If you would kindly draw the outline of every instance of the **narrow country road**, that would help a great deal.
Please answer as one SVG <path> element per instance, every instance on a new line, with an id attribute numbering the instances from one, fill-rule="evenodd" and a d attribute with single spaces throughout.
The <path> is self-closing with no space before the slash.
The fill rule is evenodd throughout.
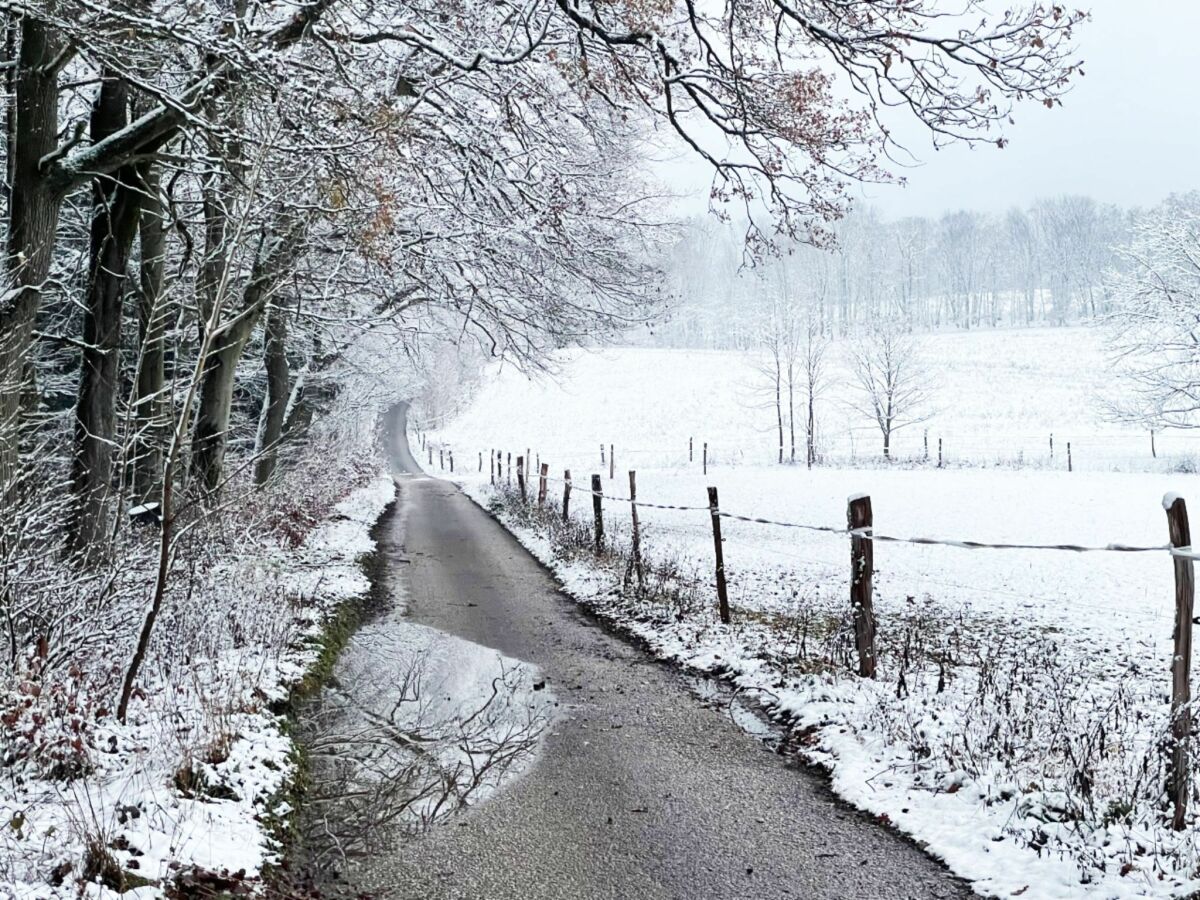
<path id="1" fill-rule="evenodd" d="M 601 628 L 557 589 L 551 576 L 503 529 L 451 484 L 423 475 L 405 440 L 405 406 L 394 410 L 390 438 L 403 515 L 393 516 L 382 538 L 386 578 L 400 579 L 411 619 L 536 664 L 545 674 L 561 705 L 536 764 L 492 799 L 348 873 L 360 888 L 385 897 L 550 900 L 597 898 L 957 898 L 971 895 L 964 884 L 911 844 L 838 802 L 820 777 L 770 751 L 731 722 L 728 716 L 699 702 L 682 675 L 651 659 L 643 650 Z"/>

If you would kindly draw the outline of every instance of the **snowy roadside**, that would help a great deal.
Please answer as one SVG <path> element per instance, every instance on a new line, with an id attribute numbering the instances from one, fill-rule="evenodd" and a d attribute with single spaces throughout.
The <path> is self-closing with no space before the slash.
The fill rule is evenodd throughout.
<path id="1" fill-rule="evenodd" d="M 779 564 L 739 543 L 744 569 L 732 627 L 717 623 L 706 575 L 687 570 L 697 542 L 712 535 L 652 517 L 647 553 L 660 588 L 650 600 L 623 589 L 625 559 L 596 557 L 578 546 L 590 523 L 577 518 L 569 528 L 557 525 L 557 514 L 530 514 L 483 475 L 456 479 L 469 496 L 494 515 L 556 575 L 568 593 L 600 615 L 641 638 L 656 655 L 692 670 L 725 678 L 790 728 L 804 756 L 828 769 L 833 788 L 844 798 L 912 836 L 984 894 L 1033 898 L 1183 896 L 1198 890 L 1196 828 L 1178 834 L 1167 829 L 1157 798 L 1167 714 L 1157 657 L 1162 643 L 1130 633 L 1123 616 L 1070 631 L 1049 617 L 1026 616 L 993 606 L 971 607 L 951 583 L 907 596 L 892 588 L 880 605 L 882 678 L 872 683 L 856 679 L 846 666 L 845 587 L 819 565 Z M 1105 601 L 1116 615 L 1122 597 L 1112 580 Z M 618 546 L 624 539 L 620 517 L 608 527 Z M 679 502 L 661 483 L 653 499 Z M 1023 584 L 1015 583 L 1012 598 L 1023 595 Z"/>
<path id="2" fill-rule="evenodd" d="M 21 683 L 5 701 L 6 726 L 12 739 L 0 784 L 0 895 L 32 898 L 181 896 L 254 890 L 270 867 L 279 862 L 279 838 L 292 810 L 288 798 L 297 771 L 296 752 L 282 709 L 292 692 L 320 662 L 326 629 L 346 605 L 363 597 L 370 586 L 360 561 L 375 548 L 369 532 L 396 493 L 390 473 L 352 468 L 352 485 L 324 520 L 291 543 L 283 540 L 249 543 L 209 574 L 206 584 L 223 586 L 218 599 L 202 606 L 215 620 L 199 623 L 198 634 L 208 631 L 212 654 L 199 652 L 203 638 L 190 642 L 183 654 L 161 647 L 123 726 L 96 701 L 87 662 L 72 668 L 68 679 L 51 684 Z M 69 757 L 78 772 L 46 772 L 15 752 L 19 741 L 37 742 L 67 734 Z M 96 668 L 117 669 L 123 660 L 118 646 Z M 186 608 L 165 624 L 172 627 L 188 621 Z"/>

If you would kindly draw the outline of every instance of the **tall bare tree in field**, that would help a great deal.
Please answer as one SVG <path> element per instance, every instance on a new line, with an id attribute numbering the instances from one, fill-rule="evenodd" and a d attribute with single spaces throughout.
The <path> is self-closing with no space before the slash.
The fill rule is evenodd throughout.
<path id="1" fill-rule="evenodd" d="M 884 457 L 890 459 L 894 434 L 903 428 L 926 421 L 932 414 L 931 406 L 932 380 L 922 355 L 919 339 L 913 335 L 907 323 L 896 319 L 885 319 L 874 324 L 853 340 L 850 351 L 851 368 L 859 390 L 858 409 L 873 420 L 880 430 Z"/>

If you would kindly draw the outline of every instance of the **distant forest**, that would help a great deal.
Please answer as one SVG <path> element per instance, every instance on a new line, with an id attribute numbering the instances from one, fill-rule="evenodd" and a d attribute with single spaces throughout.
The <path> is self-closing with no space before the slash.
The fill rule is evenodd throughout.
<path id="1" fill-rule="evenodd" d="M 1084 196 L 1059 196 L 1000 214 L 957 210 L 937 218 L 910 217 L 888 220 L 871 207 L 858 208 L 834 226 L 835 246 L 825 249 L 800 244 L 791 252 L 754 261 L 746 258 L 743 235 L 736 226 L 706 218 L 691 220 L 666 263 L 668 288 L 674 299 L 672 316 L 654 329 L 653 344 L 720 349 L 744 349 L 753 344 L 761 321 L 781 302 L 817 320 L 826 334 L 846 334 L 861 324 L 885 318 L 904 318 L 915 329 L 932 330 L 1071 324 L 1111 312 L 1110 276 L 1128 270 L 1135 225 L 1150 211 L 1103 204 Z M 1200 193 L 1174 195 L 1152 212 L 1169 214 L 1200 211 Z"/>

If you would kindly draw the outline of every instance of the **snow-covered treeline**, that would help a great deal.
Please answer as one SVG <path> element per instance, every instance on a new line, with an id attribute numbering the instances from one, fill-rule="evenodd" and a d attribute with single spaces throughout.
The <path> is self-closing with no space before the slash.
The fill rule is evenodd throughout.
<path id="1" fill-rule="evenodd" d="M 801 299 L 817 320 L 839 334 L 880 318 L 903 318 L 919 329 L 935 329 L 1067 324 L 1099 318 L 1115 309 L 1110 275 L 1130 270 L 1129 251 L 1140 222 L 1152 217 L 1176 217 L 1200 206 L 1198 196 L 1186 194 L 1171 197 L 1155 210 L 1125 209 L 1082 196 L 1052 196 L 1002 214 L 960 210 L 937 217 L 886 218 L 869 205 L 856 209 L 835 226 L 836 244 L 831 247 L 798 246 L 748 267 L 739 229 L 709 220 L 692 219 L 683 230 L 667 265 L 675 307 L 669 322 L 655 329 L 654 343 L 712 349 L 744 349 L 754 344 L 761 318 L 783 296 Z"/>

